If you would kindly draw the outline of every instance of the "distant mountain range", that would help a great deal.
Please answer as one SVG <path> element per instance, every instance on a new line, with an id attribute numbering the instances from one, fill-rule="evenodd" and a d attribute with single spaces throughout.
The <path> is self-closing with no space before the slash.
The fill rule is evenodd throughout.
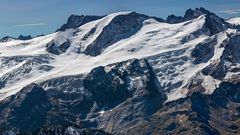
<path id="1" fill-rule="evenodd" d="M 121 12 L 103 16 L 84 16 L 72 15 L 64 25 L 52 34 L 35 37 L 27 36 L 19 36 L 19 38 L 6 37 L 0 40 L 0 134 L 8 135 L 21 134 L 32 134 L 41 135 L 50 134 L 77 135 L 106 135 L 114 134 L 121 135 L 184 134 L 206 134 L 213 135 L 240 134 L 240 18 L 234 18 L 226 20 L 201 7 L 194 9 L 188 9 L 183 17 L 171 15 L 164 19 L 145 15 L 133 12 Z"/>

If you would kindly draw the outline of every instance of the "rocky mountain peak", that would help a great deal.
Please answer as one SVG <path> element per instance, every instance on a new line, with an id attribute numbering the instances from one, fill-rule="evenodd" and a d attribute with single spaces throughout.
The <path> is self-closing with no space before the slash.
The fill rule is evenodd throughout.
<path id="1" fill-rule="evenodd" d="M 183 18 L 180 16 L 176 16 L 172 14 L 170 15 L 169 15 L 165 21 L 168 23 L 173 24 L 182 22 Z"/>
<path id="2" fill-rule="evenodd" d="M 14 40 L 14 38 L 9 36 L 6 36 L 0 39 L 0 41 L 1 43 L 6 42 L 13 40 Z"/>
<path id="3" fill-rule="evenodd" d="M 87 16 L 83 15 L 78 16 L 80 15 L 71 15 L 68 19 L 67 23 L 62 26 L 56 31 L 65 31 L 67 29 L 73 28 L 77 28 L 89 22 L 102 18 L 104 16 L 85 15 Z"/>
<path id="4" fill-rule="evenodd" d="M 204 14 L 208 16 L 210 15 L 214 15 L 217 16 L 215 14 L 209 11 L 202 7 L 198 8 L 197 8 L 194 10 L 190 8 L 191 9 L 186 10 L 184 17 L 183 15 L 183 20 L 186 21 L 191 20 L 197 18 L 202 15 L 204 15 Z"/>
<path id="5" fill-rule="evenodd" d="M 171 24 L 184 22 L 187 21 L 195 19 L 202 15 L 205 15 L 206 19 L 204 20 L 206 20 L 203 28 L 203 32 L 204 32 L 209 35 L 213 35 L 222 31 L 229 27 L 233 27 L 228 23 L 224 20 L 224 19 L 209 11 L 202 7 L 198 8 L 194 9 L 196 10 L 190 9 L 186 10 L 185 14 L 182 18 L 181 16 L 169 15 L 166 20 L 166 22 Z"/>
<path id="6" fill-rule="evenodd" d="M 201 15 L 202 15 L 201 9 L 200 11 L 198 8 L 194 10 L 193 9 L 189 9 L 186 11 L 184 16 L 183 19 L 185 21 L 197 18 Z"/>
<path id="7" fill-rule="evenodd" d="M 194 19 L 195 19 L 204 14 L 207 15 L 211 15 L 211 13 L 213 16 L 213 13 L 212 13 L 211 12 L 207 10 L 202 7 L 199 8 L 194 9 L 191 9 L 191 8 L 187 10 L 186 11 L 183 17 L 181 16 L 176 16 L 172 14 L 167 17 L 166 22 L 171 24 L 176 23 L 178 23 L 191 20 Z"/>
<path id="8" fill-rule="evenodd" d="M 22 35 L 18 35 L 20 36 L 16 39 L 23 40 L 27 40 L 32 39 L 32 36 L 30 35 L 26 36 Z"/>
<path id="9" fill-rule="evenodd" d="M 24 40 L 22 41 L 32 39 L 32 36 L 30 35 L 27 36 L 21 35 L 20 34 L 18 38 L 7 36 L 6 36 L 1 39 L 0 38 L 0 43 L 7 42 L 13 40 Z"/>

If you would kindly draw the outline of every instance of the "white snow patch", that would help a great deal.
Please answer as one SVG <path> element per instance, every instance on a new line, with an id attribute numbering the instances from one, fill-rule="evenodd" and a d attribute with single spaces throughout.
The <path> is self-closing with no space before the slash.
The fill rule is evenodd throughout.
<path id="1" fill-rule="evenodd" d="M 237 18 L 232 18 L 226 21 L 228 22 L 228 23 L 236 25 L 240 25 L 240 17 L 235 17 Z"/>
<path id="2" fill-rule="evenodd" d="M 102 115 L 106 112 L 104 111 L 103 110 L 99 112 L 100 116 L 104 116 Z"/>

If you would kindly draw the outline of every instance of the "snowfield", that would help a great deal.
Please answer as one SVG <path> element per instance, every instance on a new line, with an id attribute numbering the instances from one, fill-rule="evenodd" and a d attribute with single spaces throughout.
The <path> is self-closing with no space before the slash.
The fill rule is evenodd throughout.
<path id="1" fill-rule="evenodd" d="M 90 44 L 94 42 L 106 26 L 116 17 L 120 15 L 126 15 L 131 12 L 121 12 L 108 15 L 98 20 L 90 22 L 75 29 L 69 29 L 63 32 L 59 32 L 25 41 L 17 40 L 13 40 L 6 42 L 0 44 L 0 75 L 1 81 L 5 82 L 5 85 L 1 87 L 0 94 L 0 100 L 16 93 L 22 88 L 31 83 L 37 82 L 68 75 L 85 74 L 90 72 L 94 67 L 103 66 L 132 59 L 139 59 L 146 58 L 155 70 L 160 83 L 167 93 L 169 102 L 186 96 L 188 92 L 187 86 L 190 80 L 194 78 L 199 78 L 203 79 L 203 86 L 210 95 L 220 82 L 210 76 L 201 75 L 200 71 L 204 68 L 209 65 L 211 61 L 217 61 L 221 56 L 224 48 L 220 47 L 223 41 L 227 39 L 227 33 L 236 33 L 236 31 L 232 29 L 228 29 L 225 31 L 212 36 L 206 35 L 205 33 L 193 34 L 201 30 L 205 22 L 205 14 L 193 20 L 175 24 L 170 24 L 162 22 L 159 22 L 152 18 L 144 20 L 142 23 L 143 25 L 139 31 L 127 38 L 119 40 L 108 47 L 99 55 L 95 56 L 92 56 L 82 53 Z M 214 47 L 214 56 L 207 62 L 199 64 L 192 64 L 191 50 L 198 44 L 204 41 L 213 38 L 217 38 L 217 43 Z M 56 45 L 59 45 L 69 40 L 71 44 L 67 51 L 59 55 L 50 54 L 46 49 L 46 45 L 53 40 Z M 239 19 L 230 19 L 229 23 L 239 24 Z M 176 60 L 169 61 L 170 58 L 174 58 Z M 173 69 L 171 72 L 171 66 Z"/>
<path id="2" fill-rule="evenodd" d="M 238 17 L 234 18 L 232 18 L 228 20 L 227 21 L 227 22 L 235 25 L 239 25 L 240 23 L 240 18 Z"/>

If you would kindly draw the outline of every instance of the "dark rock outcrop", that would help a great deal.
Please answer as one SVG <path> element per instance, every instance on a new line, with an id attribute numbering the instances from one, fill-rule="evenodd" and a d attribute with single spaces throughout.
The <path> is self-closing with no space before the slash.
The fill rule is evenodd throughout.
<path id="1" fill-rule="evenodd" d="M 109 132 L 119 132 L 128 129 L 130 125 L 134 125 L 134 123 L 140 123 L 146 118 L 151 115 L 161 107 L 166 99 L 166 95 L 162 90 L 152 68 L 148 63 L 147 60 L 131 60 L 119 63 L 103 67 L 94 68 L 87 76 L 82 75 L 62 77 L 48 80 L 37 84 L 30 85 L 24 88 L 18 93 L 0 102 L 0 118 L 1 116 L 0 125 L 9 129 L 14 128 L 26 132 L 31 132 L 43 127 L 47 127 L 53 125 L 60 125 L 64 127 L 70 125 L 79 127 L 80 129 L 85 128 L 94 128 L 103 129 Z M 112 121 L 116 121 L 116 124 L 112 125 Z M 102 109 L 105 113 L 101 114 Z M 109 70 L 104 69 L 109 67 Z"/>
<path id="2" fill-rule="evenodd" d="M 13 127 L 20 129 L 27 132 L 32 131 L 38 128 L 40 128 L 44 125 L 46 117 L 46 112 L 50 109 L 51 105 L 47 97 L 46 91 L 42 88 L 36 84 L 32 84 L 28 86 L 23 88 L 20 92 L 15 95 L 11 96 L 3 101 L 0 102 L 0 127 L 12 128 Z"/>
<path id="3" fill-rule="evenodd" d="M 89 22 L 100 19 L 104 16 L 88 16 L 80 15 L 82 16 L 75 15 L 71 15 L 68 19 L 67 23 L 62 26 L 56 31 L 64 31 L 68 29 L 75 28 L 77 28 Z"/>
<path id="4" fill-rule="evenodd" d="M 15 38 L 7 36 L 4 37 L 0 39 L 0 43 L 2 43 L 7 42 L 11 40 L 14 40 Z"/>
<path id="5" fill-rule="evenodd" d="M 214 47 L 217 43 L 217 39 L 215 38 L 211 39 L 207 39 L 206 41 L 200 43 L 192 50 L 191 55 L 194 59 L 194 62 L 195 64 L 204 63 L 208 61 L 213 57 L 214 53 Z"/>
<path id="6" fill-rule="evenodd" d="M 21 35 L 16 39 L 23 40 L 27 40 L 32 39 L 31 35 L 25 36 Z"/>
<path id="7" fill-rule="evenodd" d="M 179 23 L 183 21 L 183 18 L 180 16 L 176 16 L 172 14 L 173 15 L 169 15 L 166 20 L 166 22 L 172 24 Z"/>
<path id="8" fill-rule="evenodd" d="M 183 135 L 188 134 L 198 134 L 196 135 L 205 134 L 212 134 L 216 135 L 225 134 L 237 134 L 240 132 L 239 121 L 239 111 L 238 109 L 240 104 L 239 100 L 240 84 L 223 83 L 216 89 L 212 95 L 205 95 L 198 93 L 194 93 L 183 99 L 167 103 L 152 116 L 146 121 L 132 128 L 125 133 L 128 134 L 167 134 L 179 134 Z"/>
<path id="9" fill-rule="evenodd" d="M 166 99 L 166 95 L 161 88 L 153 70 L 146 60 L 135 60 L 128 62 L 127 68 L 123 64 L 125 63 L 120 63 L 112 68 L 110 72 L 105 73 L 101 73 L 102 76 L 98 79 L 104 82 L 95 84 L 96 80 L 94 78 L 91 83 L 86 83 L 92 88 L 89 88 L 93 90 L 99 94 L 95 95 L 101 95 L 99 107 L 104 102 L 108 103 L 108 106 L 105 106 L 106 110 L 100 119 L 98 127 L 104 129 L 108 132 L 113 133 L 123 132 L 136 124 L 144 121 L 147 117 L 152 115 L 157 109 L 161 107 Z M 108 97 L 109 93 L 112 97 Z M 105 95 L 101 94 L 105 92 Z"/>
<path id="10" fill-rule="evenodd" d="M 198 9 L 198 8 L 194 10 L 192 9 L 188 9 L 185 13 L 185 15 L 184 15 L 182 20 L 185 21 L 186 21 L 198 18 L 200 16 L 203 14 L 207 14 L 211 13 L 206 10 L 202 8 Z"/>
<path id="11" fill-rule="evenodd" d="M 220 32 L 224 31 L 227 28 L 232 26 L 224 20 L 224 19 L 209 11 L 201 7 L 202 8 L 196 8 L 195 11 L 191 10 L 192 9 L 188 10 L 187 11 L 184 17 L 184 19 L 185 21 L 191 19 L 193 19 L 199 17 L 199 16 L 204 14 L 206 18 L 205 21 L 203 29 L 203 31 L 208 33 L 209 35 L 213 35 Z"/>
<path id="12" fill-rule="evenodd" d="M 30 35 L 26 36 L 21 35 L 20 34 L 18 38 L 7 36 L 6 36 L 1 39 L 0 38 L 0 43 L 3 42 L 7 42 L 13 40 L 24 40 L 22 41 L 27 40 L 33 39 L 32 38 L 32 36 Z"/>
<path id="13" fill-rule="evenodd" d="M 94 42 L 87 46 L 87 47 L 84 51 L 85 54 L 87 55 L 96 56 L 100 54 L 101 54 L 102 51 L 111 45 L 122 39 L 128 38 L 129 37 L 136 33 L 143 25 L 143 21 L 149 17 L 147 16 L 133 12 L 126 15 L 121 15 L 117 16 L 106 26 L 105 26 L 100 34 L 96 39 Z"/>
<path id="14" fill-rule="evenodd" d="M 0 134 L 3 135 L 111 135 L 111 134 L 106 132 L 102 130 L 96 129 L 80 129 L 76 127 L 66 126 L 66 127 L 59 125 L 53 125 L 51 126 L 39 129 L 30 133 L 28 133 L 21 131 L 17 130 L 17 131 L 13 129 L 14 130 L 8 130 L 0 129 Z"/>
<path id="15" fill-rule="evenodd" d="M 224 31 L 225 29 L 230 27 L 231 28 L 233 26 L 228 23 L 222 18 L 211 12 L 207 10 L 202 7 L 200 8 L 196 8 L 195 10 L 191 9 L 188 9 L 183 17 L 180 16 L 178 17 L 174 15 L 171 15 L 167 17 L 166 22 L 171 24 L 183 22 L 195 19 L 202 15 L 205 15 L 206 19 L 205 20 L 204 27 L 203 25 L 202 31 L 209 35 L 213 35 L 220 32 Z"/>
<path id="16" fill-rule="evenodd" d="M 233 36 L 226 40 L 222 43 L 222 47 L 224 47 L 225 48 L 222 55 L 221 56 L 219 60 L 211 62 L 211 64 L 207 66 L 207 67 L 202 70 L 202 73 L 206 75 L 211 75 L 213 78 L 218 79 L 220 80 L 224 78 L 227 73 L 227 72 L 231 71 L 232 72 L 239 72 L 240 70 L 239 68 L 234 68 L 236 64 L 239 64 L 240 62 L 240 55 L 239 57 L 240 51 L 240 35 L 233 35 Z"/>
<path id="17" fill-rule="evenodd" d="M 48 52 L 56 55 L 61 55 L 59 54 L 65 53 L 70 46 L 71 44 L 69 40 L 67 40 L 67 41 L 59 45 L 58 45 L 53 41 L 52 41 L 46 45 L 46 48 Z"/>
<path id="18" fill-rule="evenodd" d="M 111 68 L 111 70 L 107 72 L 105 71 L 104 67 L 101 67 L 95 68 L 84 80 L 85 89 L 86 87 L 93 95 L 97 95 L 96 96 L 94 100 L 102 106 L 103 105 L 109 105 L 109 107 L 113 107 L 124 101 L 129 98 L 135 96 L 144 96 L 150 94 L 149 96 L 154 96 L 158 94 L 162 94 L 161 99 L 164 101 L 166 97 L 165 96 L 161 90 L 161 88 L 157 79 L 151 67 L 146 60 L 131 60 L 126 62 L 122 62 Z M 111 95 L 110 97 L 108 96 Z"/>

